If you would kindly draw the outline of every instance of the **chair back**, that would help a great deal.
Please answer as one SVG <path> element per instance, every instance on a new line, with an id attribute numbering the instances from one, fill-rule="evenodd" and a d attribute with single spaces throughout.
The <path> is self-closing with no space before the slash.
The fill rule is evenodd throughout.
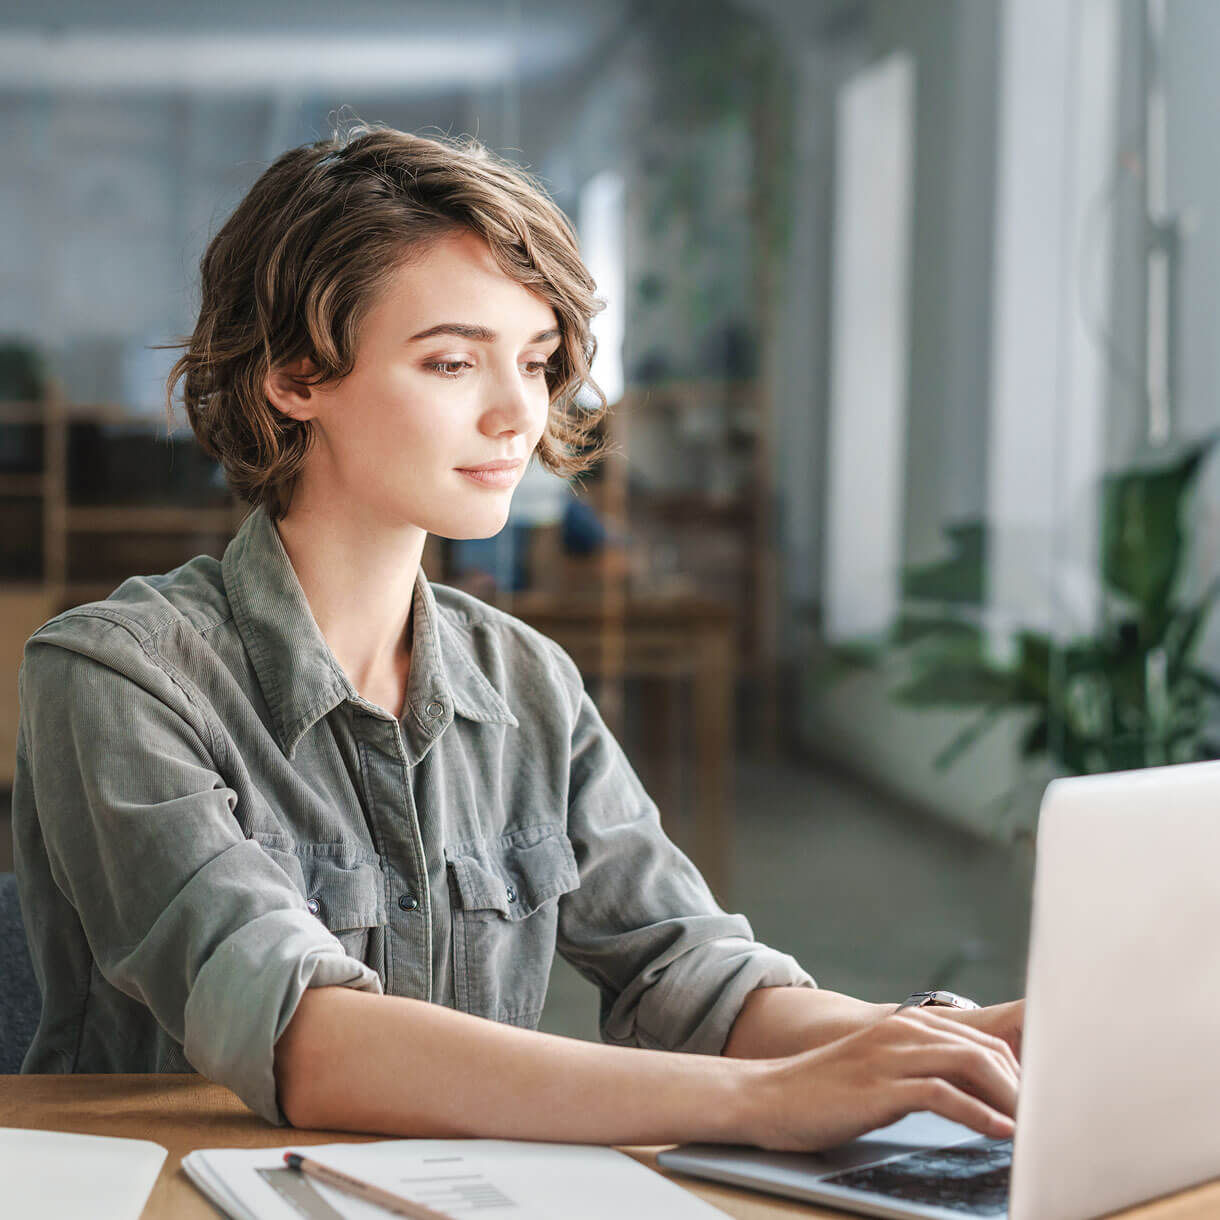
<path id="1" fill-rule="evenodd" d="M 41 1012 L 41 997 L 30 958 L 18 896 L 16 878 L 14 873 L 0 873 L 0 1074 L 15 1074 L 19 1072 L 26 1052 L 35 1035 Z"/>

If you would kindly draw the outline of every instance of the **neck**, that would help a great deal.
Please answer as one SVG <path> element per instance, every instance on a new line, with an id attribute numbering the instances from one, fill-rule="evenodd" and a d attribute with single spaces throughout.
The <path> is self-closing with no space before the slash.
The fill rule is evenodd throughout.
<path id="1" fill-rule="evenodd" d="M 316 622 L 331 651 L 359 695 L 399 716 L 405 699 L 410 665 L 410 627 L 412 599 L 427 533 L 414 525 L 391 526 L 366 516 L 350 515 L 312 503 L 307 496 L 294 495 L 289 511 L 275 524 Z"/>

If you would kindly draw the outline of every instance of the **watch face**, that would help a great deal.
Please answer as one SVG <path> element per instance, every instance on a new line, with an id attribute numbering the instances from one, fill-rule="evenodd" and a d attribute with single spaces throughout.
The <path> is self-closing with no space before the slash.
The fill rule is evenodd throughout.
<path id="1" fill-rule="evenodd" d="M 951 1007 L 965 1010 L 976 1009 L 980 1006 L 972 1000 L 949 991 L 941 990 L 935 990 L 912 993 L 899 1007 L 899 1009 L 916 1006 L 938 1006 Z"/>
<path id="2" fill-rule="evenodd" d="M 952 992 L 939 990 L 929 993 L 929 999 L 923 1002 L 927 1005 L 946 1006 L 961 1009 L 976 1009 L 980 1006 L 972 1000 Z"/>

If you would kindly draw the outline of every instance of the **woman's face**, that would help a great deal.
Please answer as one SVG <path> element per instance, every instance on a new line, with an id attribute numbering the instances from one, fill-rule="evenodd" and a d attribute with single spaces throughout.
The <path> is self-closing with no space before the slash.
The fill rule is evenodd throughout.
<path id="1" fill-rule="evenodd" d="M 500 271 L 483 239 L 466 232 L 440 240 L 426 254 L 399 268 L 364 320 L 353 371 L 335 387 L 311 389 L 290 413 L 313 420 L 315 438 L 293 499 L 310 506 L 396 527 L 410 525 L 450 539 L 485 537 L 496 533 L 506 522 L 511 496 L 543 432 L 548 412 L 547 366 L 561 342 L 553 308 Z"/>

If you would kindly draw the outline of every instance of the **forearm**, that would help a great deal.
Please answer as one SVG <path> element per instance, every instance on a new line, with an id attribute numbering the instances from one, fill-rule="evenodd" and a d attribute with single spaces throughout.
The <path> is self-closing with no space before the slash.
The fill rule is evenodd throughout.
<path id="1" fill-rule="evenodd" d="M 871 1003 L 828 990 L 805 987 L 769 987 L 755 989 L 748 996 L 730 1032 L 723 1053 L 727 1057 L 751 1059 L 783 1057 L 821 1046 L 872 1024 L 893 1012 L 897 1005 Z"/>
<path id="2" fill-rule="evenodd" d="M 519 1029 L 419 1001 L 328 987 L 307 991 L 276 1047 L 275 1065 L 281 1106 L 293 1125 L 417 1137 L 490 1137 L 614 1144 L 750 1139 L 751 1084 L 765 1067 L 713 1057 L 611 1047 Z"/>

